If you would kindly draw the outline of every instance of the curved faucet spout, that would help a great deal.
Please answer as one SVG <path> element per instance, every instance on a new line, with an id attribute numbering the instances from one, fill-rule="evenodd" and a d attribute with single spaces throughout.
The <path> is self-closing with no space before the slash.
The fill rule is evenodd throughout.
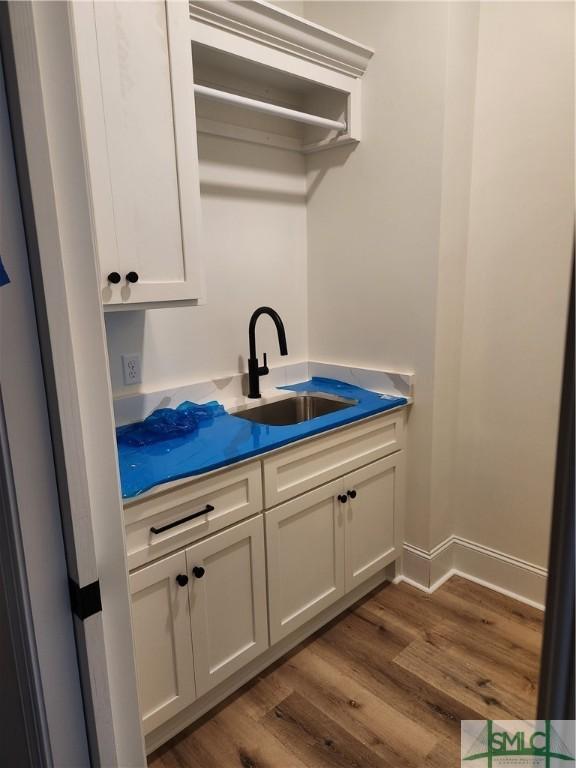
<path id="1" fill-rule="evenodd" d="M 266 306 L 262 306 L 255 310 L 252 315 L 249 324 L 249 358 L 248 362 L 249 376 L 249 392 L 248 397 L 253 398 L 260 398 L 259 377 L 268 374 L 267 359 L 266 352 L 264 355 L 264 366 L 259 366 L 256 350 L 256 343 L 255 338 L 256 324 L 259 317 L 264 314 L 270 316 L 274 323 L 277 331 L 280 353 L 283 357 L 288 354 L 285 330 L 282 320 L 277 312 L 273 309 Z"/>
<path id="2" fill-rule="evenodd" d="M 270 316 L 274 323 L 278 334 L 280 354 L 284 356 L 288 354 L 284 324 L 278 313 L 272 308 L 266 306 L 262 306 L 255 310 L 251 317 L 249 325 L 249 335 L 250 357 L 256 357 L 255 333 L 257 320 L 263 314 Z"/>

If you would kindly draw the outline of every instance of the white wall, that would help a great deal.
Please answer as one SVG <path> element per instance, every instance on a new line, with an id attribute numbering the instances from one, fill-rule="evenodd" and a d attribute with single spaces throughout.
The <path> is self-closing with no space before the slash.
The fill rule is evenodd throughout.
<path id="1" fill-rule="evenodd" d="M 438 284 L 436 302 L 434 382 L 430 479 L 429 548 L 434 547 L 454 532 L 453 499 L 456 468 L 457 440 L 460 388 L 460 367 L 464 308 L 474 117 L 479 11 L 478 3 L 454 3 L 450 9 L 446 65 L 440 227 L 438 261 Z"/>
<path id="2" fill-rule="evenodd" d="M 410 416 L 406 540 L 428 551 L 452 533 L 537 564 L 546 565 L 557 415 L 573 220 L 573 8 L 561 3 L 412 3 L 308 2 L 307 17 L 377 48 L 366 77 L 363 143 L 335 169 L 319 154 L 312 163 L 309 226 L 310 356 L 319 359 L 341 359 L 374 367 L 413 368 L 416 372 L 416 403 Z"/>
<path id="3" fill-rule="evenodd" d="M 574 202 L 573 150 L 574 134 L 574 32 L 573 5 L 560 3 L 481 3 L 480 16 L 469 234 L 461 367 L 455 507 L 456 530 L 460 535 L 539 565 L 546 565 L 572 238 Z"/>
<path id="4" fill-rule="evenodd" d="M 115 394 L 123 392 L 121 353 L 142 352 L 143 392 L 245 371 L 248 352 L 248 325 L 252 310 L 266 303 L 280 312 L 286 327 L 290 363 L 307 358 L 306 181 L 304 158 L 298 154 L 276 149 L 201 135 L 199 140 L 204 252 L 208 293 L 208 303 L 201 307 L 110 313 L 106 317 L 112 383 Z M 258 353 L 268 351 L 270 364 L 279 361 L 278 344 L 271 321 L 264 317 L 258 322 Z"/>
<path id="5" fill-rule="evenodd" d="M 410 415 L 406 539 L 427 549 L 429 542 L 436 320 L 444 131 L 446 62 L 450 16 L 448 3 L 312 2 L 306 4 L 306 17 L 376 48 L 363 83 L 363 140 L 352 153 L 343 149 L 313 156 L 310 163 L 310 191 L 308 209 L 310 318 L 310 352 L 313 359 L 346 362 L 391 370 L 413 370 L 417 373 L 415 402 Z"/>

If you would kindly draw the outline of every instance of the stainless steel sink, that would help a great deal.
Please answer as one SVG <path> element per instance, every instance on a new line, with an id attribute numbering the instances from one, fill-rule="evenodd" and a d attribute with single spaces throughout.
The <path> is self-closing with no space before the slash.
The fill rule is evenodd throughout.
<path id="1" fill-rule="evenodd" d="M 241 410 L 231 414 L 237 417 L 265 425 L 279 426 L 296 424 L 356 405 L 358 401 L 325 394 L 316 393 L 312 394 L 302 393 L 292 397 Z"/>

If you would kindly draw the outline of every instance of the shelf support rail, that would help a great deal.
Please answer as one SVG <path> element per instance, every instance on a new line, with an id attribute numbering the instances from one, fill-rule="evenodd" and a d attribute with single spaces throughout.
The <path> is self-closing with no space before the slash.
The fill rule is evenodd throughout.
<path id="1" fill-rule="evenodd" d="M 195 84 L 194 89 L 195 94 L 217 101 L 230 104 L 292 120 L 341 132 L 347 130 L 347 124 L 343 121 L 334 120 L 265 102 L 201 85 Z"/>

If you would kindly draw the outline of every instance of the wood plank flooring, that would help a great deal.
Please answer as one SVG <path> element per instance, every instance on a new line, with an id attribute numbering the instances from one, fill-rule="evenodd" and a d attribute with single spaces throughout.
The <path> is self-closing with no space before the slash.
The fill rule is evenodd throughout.
<path id="1" fill-rule="evenodd" d="M 489 718 L 522 719 L 535 717 L 536 697 L 543 613 L 456 576 L 430 596 L 405 584 L 385 585 L 330 624 L 198 722 L 150 756 L 149 768 L 452 768 L 460 765 L 460 720 Z"/>

